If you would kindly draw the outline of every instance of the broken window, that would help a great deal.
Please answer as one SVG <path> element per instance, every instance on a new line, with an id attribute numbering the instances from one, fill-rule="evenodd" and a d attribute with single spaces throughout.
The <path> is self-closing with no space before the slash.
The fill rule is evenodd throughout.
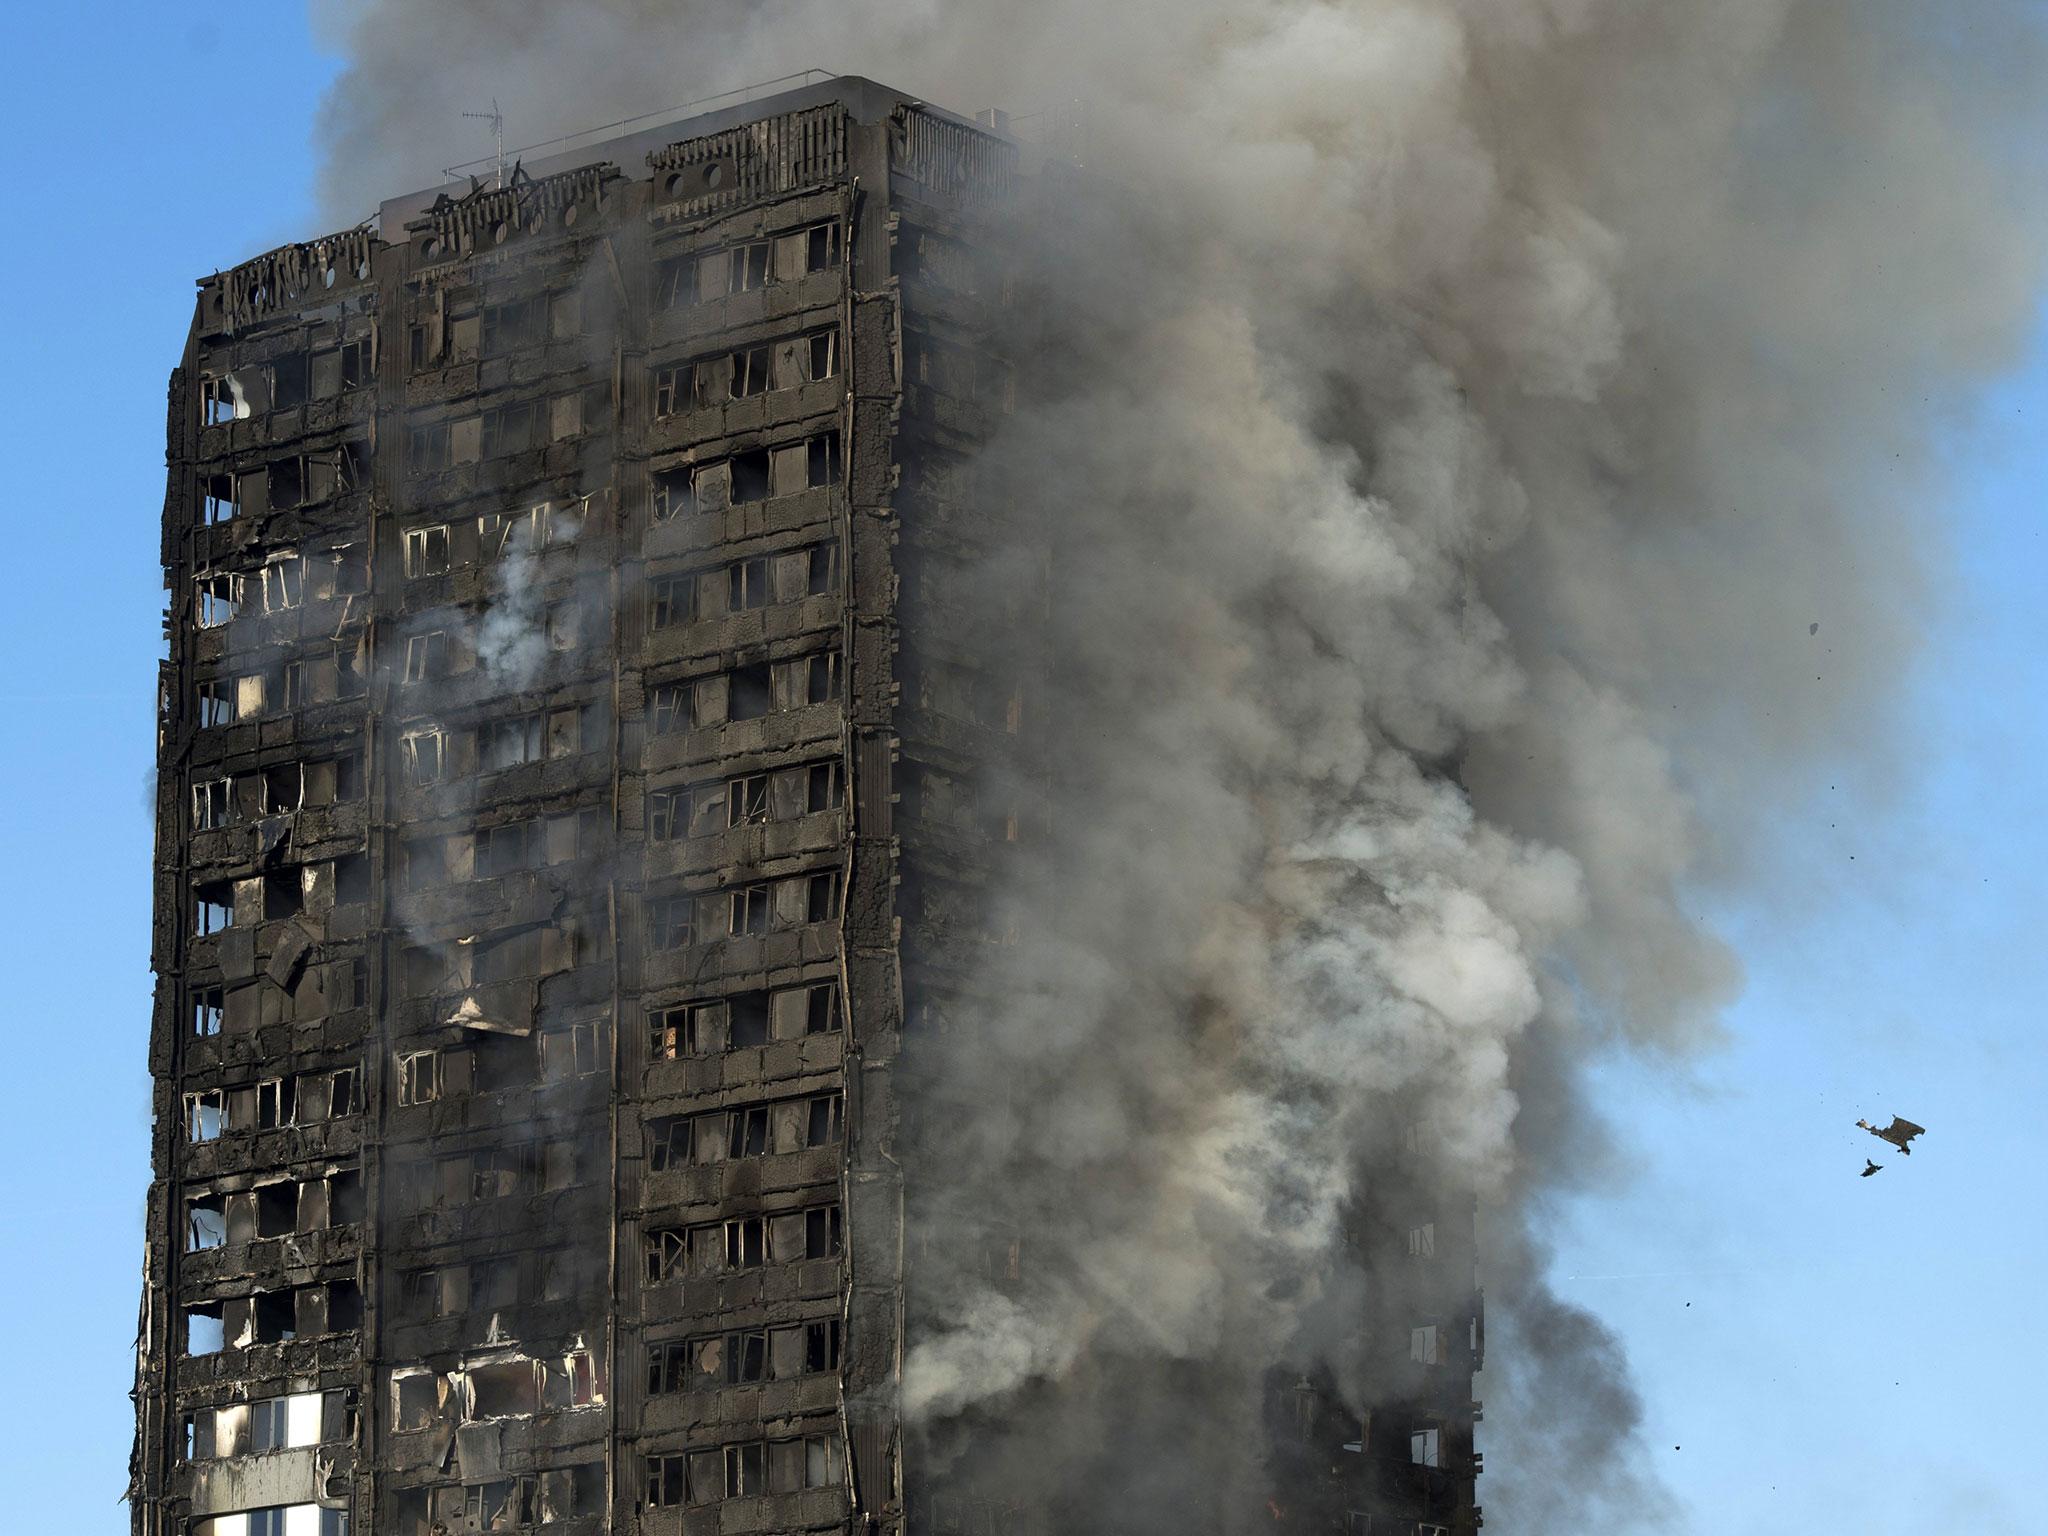
<path id="1" fill-rule="evenodd" d="M 445 524 L 407 530 L 404 536 L 403 558 L 405 575 L 409 578 L 443 574 L 449 569 L 449 529 Z"/>
<path id="2" fill-rule="evenodd" d="M 839 1206 L 835 1204 L 809 1209 L 803 1213 L 803 1259 L 817 1259 L 839 1256 L 842 1244 L 842 1220 Z"/>
<path id="3" fill-rule="evenodd" d="M 764 556 L 732 563 L 727 568 L 727 606 L 729 611 L 736 612 L 763 606 L 770 602 L 770 561 Z"/>
<path id="4" fill-rule="evenodd" d="M 605 1063 L 602 1059 L 602 1029 L 600 1021 L 591 1020 L 573 1024 L 566 1028 L 546 1031 L 540 1037 L 541 1073 L 545 1081 L 560 1081 L 573 1077 L 595 1075 Z"/>
<path id="5" fill-rule="evenodd" d="M 299 607 L 303 600 L 303 561 L 295 556 L 271 559 L 262 569 L 263 606 L 266 613 L 275 613 Z"/>
<path id="6" fill-rule="evenodd" d="M 647 904 L 648 924 L 647 943 L 656 951 L 672 950 L 686 947 L 696 942 L 695 917 L 696 898 L 688 895 L 652 898 Z"/>
<path id="7" fill-rule="evenodd" d="M 1426 1258 L 1433 1258 L 1435 1254 L 1436 1242 L 1434 1223 L 1427 1223 L 1407 1230 L 1407 1250 L 1411 1257 Z"/>
<path id="8" fill-rule="evenodd" d="M 256 1125 L 258 1130 L 282 1128 L 295 1123 L 296 1081 L 292 1076 L 258 1081 L 256 1097 Z"/>
<path id="9" fill-rule="evenodd" d="M 837 221 L 814 225 L 805 232 L 805 272 L 815 273 L 835 268 L 840 264 L 841 227 Z"/>
<path id="10" fill-rule="evenodd" d="M 806 339 L 806 379 L 813 382 L 834 377 L 838 371 L 837 329 L 827 329 L 811 333 Z"/>
<path id="11" fill-rule="evenodd" d="M 186 1252 L 201 1252 L 223 1247 L 227 1241 L 227 1227 L 224 1196 L 216 1195 L 200 1195 L 188 1198 L 186 1205 Z"/>
<path id="12" fill-rule="evenodd" d="M 769 1037 L 769 1007 L 767 994 L 759 992 L 733 994 L 726 999 L 726 1048 L 745 1049 L 766 1045 Z"/>
<path id="13" fill-rule="evenodd" d="M 478 878 L 495 877 L 531 867 L 539 848 L 534 825 L 529 821 L 516 821 L 479 829 L 475 832 L 473 870 Z"/>
<path id="14" fill-rule="evenodd" d="M 472 1400 L 471 1417 L 477 1419 L 525 1415 L 535 1413 L 539 1406 L 533 1361 L 521 1359 L 473 1367 L 467 1373 Z"/>
<path id="15" fill-rule="evenodd" d="M 224 1308 L 221 1302 L 188 1304 L 184 1309 L 185 1330 L 184 1353 L 189 1357 L 199 1357 L 218 1353 L 225 1347 Z"/>
<path id="16" fill-rule="evenodd" d="M 222 881 L 203 884 L 194 888 L 195 937 L 205 937 L 219 933 L 234 923 L 234 905 L 233 886 L 231 882 Z"/>
<path id="17" fill-rule="evenodd" d="M 1441 1339 L 1441 1330 L 1434 1325 L 1410 1329 L 1410 1360 L 1416 1363 L 1431 1365 L 1440 1363 Z"/>
<path id="18" fill-rule="evenodd" d="M 434 1049 L 400 1053 L 397 1063 L 397 1099 L 401 1106 L 424 1104 L 438 1100 L 441 1092 L 440 1053 Z"/>
<path id="19" fill-rule="evenodd" d="M 768 1150 L 769 1114 L 766 1106 L 752 1106 L 728 1112 L 727 1157 L 734 1159 L 765 1155 Z"/>
<path id="20" fill-rule="evenodd" d="M 482 455 L 487 458 L 526 450 L 535 446 L 541 439 L 543 402 L 528 401 L 497 407 L 485 412 L 482 419 Z"/>
<path id="21" fill-rule="evenodd" d="M 652 476 L 653 516 L 659 522 L 697 510 L 694 467 L 685 466 L 656 472 Z"/>
<path id="22" fill-rule="evenodd" d="M 193 1009 L 193 1033 L 198 1036 L 207 1037 L 220 1035 L 224 1013 L 224 990 L 218 986 L 195 989 L 192 995 Z"/>
<path id="23" fill-rule="evenodd" d="M 843 764 L 836 760 L 808 765 L 805 778 L 805 810 L 808 815 L 839 808 L 843 799 Z"/>
<path id="24" fill-rule="evenodd" d="M 654 377 L 655 389 L 654 414 L 658 419 L 693 409 L 698 403 L 698 365 L 693 363 L 672 364 L 656 370 Z"/>
<path id="25" fill-rule="evenodd" d="M 669 309 L 694 304 L 697 300 L 697 280 L 698 258 L 692 255 L 664 259 L 657 264 L 654 274 L 654 304 L 657 309 Z"/>
<path id="26" fill-rule="evenodd" d="M 229 824 L 235 817 L 235 804 L 232 779 L 222 778 L 193 784 L 193 801 L 192 826 L 194 831 L 214 830 Z"/>
<path id="27" fill-rule="evenodd" d="M 232 373 L 202 374 L 199 381 L 201 425 L 213 426 L 248 417 L 253 413 L 242 382 Z"/>
<path id="28" fill-rule="evenodd" d="M 650 581 L 649 628 L 656 631 L 694 620 L 696 616 L 696 596 L 699 578 L 693 573 L 653 577 Z"/>
<path id="29" fill-rule="evenodd" d="M 840 882 L 837 873 L 821 873 L 805 877 L 805 921 L 811 923 L 835 921 L 840 914 Z"/>
<path id="30" fill-rule="evenodd" d="M 1426 1428 L 1413 1431 L 1409 1437 L 1411 1464 L 1433 1468 L 1441 1467 L 1441 1431 L 1435 1428 Z"/>
<path id="31" fill-rule="evenodd" d="M 447 469 L 451 463 L 451 439 L 450 424 L 444 421 L 413 426 L 408 433 L 407 463 L 412 474 L 430 473 Z"/>
<path id="32" fill-rule="evenodd" d="M 722 1222 L 724 1267 L 729 1270 L 758 1267 L 766 1260 L 766 1221 L 760 1217 L 745 1217 Z"/>
<path id="33" fill-rule="evenodd" d="M 732 889 L 728 894 L 728 912 L 727 933 L 734 936 L 760 934 L 767 930 L 772 901 L 772 889 L 766 882 Z"/>
<path id="34" fill-rule="evenodd" d="M 688 1465 L 691 1459 L 688 1453 L 679 1452 L 646 1457 L 645 1502 L 648 1506 L 661 1508 L 680 1507 L 692 1501 L 689 1492 Z"/>
<path id="35" fill-rule="evenodd" d="M 837 1032 L 840 1027 L 836 983 L 827 982 L 813 985 L 803 990 L 806 1004 L 806 1033 L 813 1034 Z"/>
<path id="36" fill-rule="evenodd" d="M 482 354 L 487 357 L 537 344 L 544 339 L 547 325 L 547 302 L 544 293 L 486 306 L 482 313 L 481 338 Z"/>
<path id="37" fill-rule="evenodd" d="M 834 1093 L 813 1097 L 805 1103 L 804 1147 L 815 1148 L 837 1144 L 842 1136 L 842 1096 Z"/>
<path id="38" fill-rule="evenodd" d="M 735 454 L 728 462 L 729 476 L 729 502 L 735 505 L 764 500 L 771 494 L 771 456 L 767 449 Z"/>
<path id="39" fill-rule="evenodd" d="M 651 728 L 655 734 L 666 734 L 694 728 L 697 723 L 695 702 L 697 684 L 693 679 L 656 684 L 650 695 L 650 716 Z"/>
<path id="40" fill-rule="evenodd" d="M 805 1325 L 805 1345 L 804 1370 L 808 1373 L 836 1371 L 839 1367 L 841 1344 L 841 1320 L 835 1318 Z"/>
<path id="41" fill-rule="evenodd" d="M 751 398 L 768 392 L 772 387 L 772 348 L 766 345 L 736 350 L 726 360 L 730 368 L 728 394 L 731 399 Z"/>
<path id="42" fill-rule="evenodd" d="M 646 1128 L 648 1165 L 651 1172 L 660 1173 L 676 1170 L 690 1165 L 696 1158 L 695 1118 L 690 1116 L 667 1116 L 648 1121 Z"/>
<path id="43" fill-rule="evenodd" d="M 236 477 L 226 473 L 207 476 L 202 483 L 202 522 L 204 526 L 215 526 L 226 523 L 238 515 L 240 503 Z"/>
<path id="44" fill-rule="evenodd" d="M 406 637 L 403 666 L 404 683 L 413 684 L 446 676 L 449 664 L 449 637 L 444 630 Z"/>
<path id="45" fill-rule="evenodd" d="M 804 554 L 804 594 L 808 596 L 830 595 L 837 592 L 839 586 L 838 567 L 839 546 L 837 540 L 812 546 Z"/>
<path id="46" fill-rule="evenodd" d="M 226 1127 L 225 1118 L 226 1099 L 223 1091 L 216 1089 L 188 1092 L 184 1095 L 185 1121 L 188 1142 L 196 1145 L 217 1140 Z"/>
<path id="47" fill-rule="evenodd" d="M 543 722 L 539 714 L 487 721 L 479 731 L 479 761 L 482 772 L 494 772 L 541 759 L 543 747 Z"/>
<path id="48" fill-rule="evenodd" d="M 217 573 L 199 578 L 196 585 L 198 626 L 202 629 L 221 627 L 233 621 L 240 605 L 242 581 L 240 576 L 227 573 Z"/>
<path id="49" fill-rule="evenodd" d="M 765 823 L 771 819 L 770 775 L 763 773 L 735 777 L 726 783 L 727 825 L 734 826 Z"/>
<path id="50" fill-rule="evenodd" d="M 299 407 L 307 401 L 309 389 L 309 367 L 307 355 L 301 353 L 281 356 L 271 364 L 271 404 L 273 409 L 281 410 Z"/>
<path id="51" fill-rule="evenodd" d="M 437 726 L 407 731 L 401 737 L 401 755 L 408 783 L 416 787 L 439 783 L 444 776 L 446 737 Z"/>
<path id="52" fill-rule="evenodd" d="M 689 1270 L 690 1239 L 688 1229 L 673 1227 L 658 1227 L 648 1230 L 645 1239 L 648 1284 L 662 1284 L 681 1279 Z"/>
<path id="53" fill-rule="evenodd" d="M 685 787 L 650 790 L 647 801 L 648 840 L 656 842 L 666 842 L 689 836 L 692 810 L 693 789 Z"/>
<path id="54" fill-rule="evenodd" d="M 838 484 L 842 477 L 839 433 L 834 431 L 808 439 L 806 446 L 807 487 L 816 488 Z"/>
<path id="55" fill-rule="evenodd" d="M 740 293 L 761 289 L 768 284 L 773 242 L 764 240 L 745 243 L 731 248 L 729 255 L 729 268 L 728 293 Z"/>
<path id="56" fill-rule="evenodd" d="M 237 686 L 232 680 L 217 680 L 198 683 L 196 690 L 196 708 L 198 725 L 204 729 L 233 724 L 237 718 L 236 703 Z"/>

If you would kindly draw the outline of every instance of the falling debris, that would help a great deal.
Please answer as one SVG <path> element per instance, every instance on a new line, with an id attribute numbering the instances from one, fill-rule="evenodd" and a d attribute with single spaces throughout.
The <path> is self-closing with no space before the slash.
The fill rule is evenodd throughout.
<path id="1" fill-rule="evenodd" d="M 1866 1159 L 1866 1167 L 1859 1177 L 1867 1178 L 1881 1171 L 1881 1166 L 1870 1160 Z"/>
<path id="2" fill-rule="evenodd" d="M 1856 1124 L 1880 1139 L 1896 1147 L 1904 1155 L 1910 1155 L 1911 1149 L 1909 1143 L 1915 1137 L 1924 1133 L 1924 1128 L 1910 1121 L 1895 1116 L 1888 1127 L 1880 1128 L 1860 1119 Z"/>
<path id="3" fill-rule="evenodd" d="M 1818 621 L 1810 624 L 1809 629 L 1810 636 L 1817 635 L 1819 627 Z"/>

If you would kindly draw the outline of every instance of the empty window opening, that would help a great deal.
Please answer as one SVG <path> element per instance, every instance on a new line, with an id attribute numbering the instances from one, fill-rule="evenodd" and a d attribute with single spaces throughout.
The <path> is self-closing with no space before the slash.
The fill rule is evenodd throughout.
<path id="1" fill-rule="evenodd" d="M 443 574 L 449 569 L 449 530 L 446 524 L 407 530 L 404 536 L 404 569 L 407 577 L 412 578 Z"/>
<path id="2" fill-rule="evenodd" d="M 728 461 L 730 468 L 730 501 L 735 504 L 765 500 L 771 493 L 771 455 L 767 449 L 736 454 Z"/>

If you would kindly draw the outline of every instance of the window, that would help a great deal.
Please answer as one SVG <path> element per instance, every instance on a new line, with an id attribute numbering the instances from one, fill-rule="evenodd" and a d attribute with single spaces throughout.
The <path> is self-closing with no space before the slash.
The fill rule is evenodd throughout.
<path id="1" fill-rule="evenodd" d="M 240 605 L 242 577 L 222 573 L 199 578 L 197 584 L 197 624 L 202 629 L 221 627 L 233 621 Z"/>
<path id="2" fill-rule="evenodd" d="M 217 1140 L 225 1128 L 225 1094 L 220 1090 L 206 1090 L 186 1093 L 184 1098 L 187 1141 L 195 1145 Z"/>
<path id="3" fill-rule="evenodd" d="M 485 722 L 479 733 L 479 759 L 481 771 L 488 773 L 539 760 L 543 749 L 543 722 L 539 714 Z"/>
<path id="4" fill-rule="evenodd" d="M 535 825 L 528 821 L 516 821 L 476 830 L 473 866 L 475 875 L 480 878 L 494 877 L 531 867 L 539 850 Z"/>
<path id="5" fill-rule="evenodd" d="M 829 595 L 838 590 L 838 560 L 839 544 L 835 541 L 812 546 L 807 552 L 805 593 L 810 596 Z"/>
<path id="6" fill-rule="evenodd" d="M 656 472 L 652 475 L 653 515 L 658 522 L 695 511 L 697 507 L 694 484 L 694 467 L 685 466 Z"/>
<path id="7" fill-rule="evenodd" d="M 810 1149 L 838 1144 L 842 1133 L 843 1098 L 837 1093 L 812 1097 L 805 1106 L 804 1146 Z"/>
<path id="8" fill-rule="evenodd" d="M 697 404 L 697 365 L 687 363 L 671 365 L 658 369 L 655 374 L 655 395 L 654 412 L 657 417 L 665 417 L 693 409 Z"/>
<path id="9" fill-rule="evenodd" d="M 481 344 L 483 355 L 490 356 L 533 345 L 545 338 L 547 311 L 545 295 L 536 295 L 485 307 L 482 313 Z"/>
<path id="10" fill-rule="evenodd" d="M 735 562 L 727 567 L 728 585 L 727 605 L 729 611 L 736 612 L 765 606 L 771 599 L 770 562 L 765 556 Z"/>
<path id="11" fill-rule="evenodd" d="M 1410 1228 L 1407 1234 L 1407 1250 L 1410 1256 L 1420 1258 L 1433 1258 L 1435 1254 L 1436 1237 L 1433 1223 L 1426 1223 L 1421 1226 Z"/>
<path id="12" fill-rule="evenodd" d="M 736 293 L 758 290 L 766 286 L 769 280 L 770 264 L 773 247 L 772 241 L 755 241 L 733 247 L 729 253 L 730 267 L 729 292 Z"/>
<path id="13" fill-rule="evenodd" d="M 1431 1326 L 1411 1328 L 1410 1358 L 1412 1362 L 1430 1365 L 1438 1364 L 1441 1360 L 1441 1329 Z"/>
<path id="14" fill-rule="evenodd" d="M 771 475 L 772 455 L 766 449 L 736 454 L 727 462 L 730 485 L 729 500 L 734 505 L 766 500 L 771 492 Z"/>
<path id="15" fill-rule="evenodd" d="M 754 1106 L 730 1111 L 727 1115 L 727 1156 L 732 1159 L 765 1155 L 768 1150 L 769 1116 L 766 1106 Z"/>
<path id="16" fill-rule="evenodd" d="M 734 351 L 729 357 L 730 371 L 729 396 L 733 399 L 748 398 L 766 393 L 771 387 L 771 371 L 772 349 L 766 345 Z"/>
<path id="17" fill-rule="evenodd" d="M 696 616 L 696 597 L 699 578 L 693 573 L 655 577 L 650 580 L 649 628 L 657 631 L 694 620 Z"/>
<path id="18" fill-rule="evenodd" d="M 588 1020 L 572 1024 L 567 1028 L 544 1031 L 540 1037 L 541 1074 L 543 1081 L 558 1082 L 574 1077 L 596 1075 L 606 1064 L 603 1058 L 603 1031 L 601 1021 Z"/>
<path id="19" fill-rule="evenodd" d="M 544 402 L 528 401 L 497 407 L 485 412 L 482 419 L 481 453 L 486 458 L 523 451 L 537 445 L 542 435 Z"/>
<path id="20" fill-rule="evenodd" d="M 698 260 L 694 255 L 664 259 L 656 267 L 654 277 L 654 304 L 657 309 L 669 309 L 696 303 Z"/>
<path id="21" fill-rule="evenodd" d="M 812 382 L 836 376 L 838 369 L 837 330 L 829 329 L 811 333 L 806 339 L 806 378 Z"/>
<path id="22" fill-rule="evenodd" d="M 401 737 L 401 758 L 408 783 L 416 787 L 438 783 L 443 779 L 445 768 L 445 735 L 438 727 L 430 727 L 406 732 Z"/>
<path id="23" fill-rule="evenodd" d="M 765 823 L 771 819 L 771 783 L 770 774 L 740 775 L 728 781 L 724 792 L 728 809 L 727 826 L 735 826 Z"/>
<path id="24" fill-rule="evenodd" d="M 236 701 L 237 688 L 232 680 L 217 680 L 198 683 L 196 691 L 196 707 L 199 727 L 212 728 L 233 724 L 237 718 Z"/>
<path id="25" fill-rule="evenodd" d="M 442 630 L 407 637 L 405 644 L 403 677 L 406 684 L 414 684 L 445 676 L 448 669 L 449 642 L 447 633 Z"/>
<path id="26" fill-rule="evenodd" d="M 837 1318 L 806 1325 L 804 1370 L 807 1374 L 838 1370 L 841 1350 L 841 1322 Z"/>
<path id="27" fill-rule="evenodd" d="M 816 273 L 837 267 L 840 263 L 840 225 L 835 221 L 814 226 L 805 232 L 805 273 Z"/>
<path id="28" fill-rule="evenodd" d="M 840 914 L 840 883 L 838 874 L 829 872 L 809 875 L 805 880 L 806 922 L 815 923 L 834 921 Z"/>
<path id="29" fill-rule="evenodd" d="M 650 899 L 647 907 L 648 921 L 647 941 L 652 949 L 662 951 L 687 947 L 696 941 L 695 920 L 695 897 L 683 895 Z"/>
<path id="30" fill-rule="evenodd" d="M 1434 1468 L 1441 1466 L 1441 1434 L 1437 1428 L 1427 1428 L 1410 1432 L 1410 1458 L 1412 1464 Z"/>
<path id="31" fill-rule="evenodd" d="M 232 520 L 240 512 L 236 478 L 230 474 L 208 476 L 202 483 L 202 521 L 204 526 L 216 526 Z"/>
<path id="32" fill-rule="evenodd" d="M 241 384 L 232 374 L 201 374 L 199 385 L 201 425 L 212 426 L 247 417 L 251 412 Z"/>
<path id="33" fill-rule="evenodd" d="M 766 1261 L 766 1222 L 761 1216 L 727 1220 L 722 1224 L 724 1264 L 728 1270 L 758 1267 Z"/>
<path id="34" fill-rule="evenodd" d="M 771 887 L 765 883 L 733 888 L 728 894 L 728 934 L 733 936 L 762 934 L 767 930 L 772 894 Z"/>
<path id="35" fill-rule="evenodd" d="M 807 487 L 814 488 L 838 484 L 842 477 L 839 434 L 835 431 L 810 438 L 806 443 Z"/>
<path id="36" fill-rule="evenodd" d="M 186 1204 L 186 1252 L 210 1251 L 224 1246 L 227 1241 L 227 1232 L 224 1197 L 215 1195 L 189 1197 Z"/>
<path id="37" fill-rule="evenodd" d="M 195 925 L 194 932 L 196 937 L 205 937 L 219 933 L 234 923 L 234 901 L 232 883 L 223 881 L 197 886 L 194 891 Z"/>
<path id="38" fill-rule="evenodd" d="M 213 830 L 227 825 L 235 818 L 232 779 L 224 778 L 194 784 L 192 826 L 194 831 Z"/>
<path id="39" fill-rule="evenodd" d="M 835 1204 L 811 1209 L 803 1213 L 804 1227 L 804 1246 L 802 1256 L 806 1259 L 818 1259 L 839 1256 L 842 1244 L 842 1225 L 840 1208 Z"/>
<path id="40" fill-rule="evenodd" d="M 404 1053 L 398 1057 L 397 1095 L 400 1106 L 424 1104 L 437 1100 L 441 1095 L 440 1057 L 437 1051 L 427 1050 Z"/>
<path id="41" fill-rule="evenodd" d="M 806 813 L 816 813 L 836 809 L 841 805 L 843 797 L 843 765 L 837 760 L 810 765 L 806 771 Z"/>
<path id="42" fill-rule="evenodd" d="M 648 1457 L 646 1463 L 645 1503 L 651 1507 L 679 1507 L 690 1501 L 687 1471 L 690 1457 L 687 1453 L 678 1453 Z"/>
<path id="43" fill-rule="evenodd" d="M 275 613 L 299 607 L 303 599 L 303 563 L 297 556 L 269 561 L 262 569 L 263 606 L 266 613 Z"/>
<path id="44" fill-rule="evenodd" d="M 693 790 L 685 787 L 650 791 L 648 797 L 648 834 L 650 841 L 667 842 L 690 836 Z"/>
<path id="45" fill-rule="evenodd" d="M 650 1121 L 647 1126 L 648 1160 L 650 1172 L 661 1173 L 687 1167 L 696 1158 L 695 1119 L 689 1116 L 669 1116 Z"/>
<path id="46" fill-rule="evenodd" d="M 405 576 L 411 578 L 442 574 L 449 569 L 449 529 L 445 524 L 405 531 L 403 556 Z"/>
<path id="47" fill-rule="evenodd" d="M 693 680 L 681 680 L 656 685 L 650 696 L 651 729 L 657 734 L 666 734 L 693 728 L 697 724 L 695 702 L 697 683 Z"/>
<path id="48" fill-rule="evenodd" d="M 219 987 L 198 988 L 192 993 L 193 1013 L 193 1034 L 202 1037 L 219 1036 L 224 1016 L 224 990 Z"/>
<path id="49" fill-rule="evenodd" d="M 827 982 L 813 985 L 803 990 L 805 997 L 805 1033 L 810 1034 L 830 1033 L 839 1030 L 839 1012 L 836 1004 L 837 990 L 836 983 Z"/>

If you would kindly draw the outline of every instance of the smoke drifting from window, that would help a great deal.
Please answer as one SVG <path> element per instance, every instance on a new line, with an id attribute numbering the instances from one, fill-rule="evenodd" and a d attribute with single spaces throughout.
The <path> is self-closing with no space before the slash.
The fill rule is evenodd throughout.
<path id="1" fill-rule="evenodd" d="M 1488 1266 L 1488 1524 L 1519 1534 L 1652 1524 L 1616 1342 L 1545 1288 L 1537 1196 L 1600 1170 L 1608 1154 L 1579 1096 L 1586 1064 L 1612 1050 L 1682 1062 L 1713 1042 L 1739 966 L 1688 911 L 1696 889 L 1739 887 L 1773 818 L 1798 805 L 1823 763 L 1880 778 L 1893 758 L 1900 682 L 1944 575 L 1937 426 L 2024 338 L 2041 287 L 2042 211 L 2012 147 L 2037 140 L 2041 37 L 2021 5 L 1972 0 L 1929 14 L 1900 0 L 1742 0 L 1718 5 L 1430 0 L 793 1 L 759 4 L 315 4 L 349 63 L 327 106 L 326 200 L 342 223 L 466 152 L 458 109 L 496 97 L 523 142 L 817 63 L 869 75 L 962 110 L 998 103 L 1063 163 L 1060 215 L 1017 226 L 1016 411 L 978 469 L 981 486 L 1044 519 L 1063 555 L 1053 617 L 1062 789 L 1041 867 L 1006 902 L 1021 937 L 1000 1023 L 931 1065 L 934 1091 L 986 1106 L 946 1144 L 948 1180 L 920 1194 L 932 1216 L 1003 1209 L 1034 1254 L 1022 1285 L 997 1289 L 969 1270 L 934 1279 L 905 1397 L 928 1416 L 1002 1408 L 1020 1484 L 1083 1499 L 1124 1478 L 1119 1531 L 1186 1531 L 1186 1512 L 1257 1497 L 1259 1373 L 1276 1358 L 1319 1359 L 1362 1409 L 1380 1392 L 1353 1347 L 1357 1316 L 1399 1282 L 1346 1239 L 1364 1217 L 1480 1196 Z"/>

